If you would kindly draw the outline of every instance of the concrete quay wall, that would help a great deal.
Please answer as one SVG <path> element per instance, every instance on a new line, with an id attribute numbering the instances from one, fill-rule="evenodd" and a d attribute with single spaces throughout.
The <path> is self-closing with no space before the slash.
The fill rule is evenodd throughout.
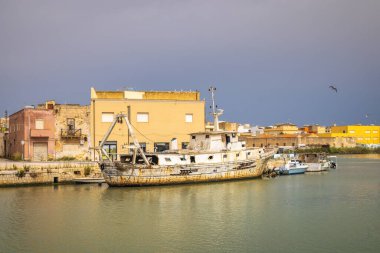
<path id="1" fill-rule="evenodd" d="M 98 164 L 93 162 L 22 162 L 0 161 L 0 186 L 14 186 L 29 185 L 42 184 L 65 183 L 70 183 L 74 178 L 93 177 L 101 177 L 101 173 Z"/>

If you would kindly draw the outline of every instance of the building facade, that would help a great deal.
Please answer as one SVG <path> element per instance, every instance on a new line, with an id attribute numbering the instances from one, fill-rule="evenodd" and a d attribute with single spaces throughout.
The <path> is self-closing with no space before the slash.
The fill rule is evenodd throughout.
<path id="1" fill-rule="evenodd" d="M 38 108 L 43 109 L 51 110 L 55 118 L 55 152 L 54 159 L 71 158 L 77 160 L 91 160 L 90 149 L 90 105 L 68 104 L 58 104 L 54 101 L 48 101 L 44 104 L 38 105 Z"/>
<path id="2" fill-rule="evenodd" d="M 141 145 L 145 151 L 149 152 L 166 150 L 170 148 L 175 149 L 185 148 L 188 144 L 190 140 L 189 134 L 205 130 L 205 101 L 200 100 L 200 92 L 171 91 L 96 91 L 93 87 L 91 90 L 91 136 L 90 140 L 94 147 L 97 147 L 109 128 L 114 119 L 115 115 L 121 113 L 128 115 L 128 118 L 135 130 L 134 132 Z M 129 135 L 128 129 L 124 122 L 119 122 L 116 126 L 104 146 L 107 152 L 114 157 L 121 153 L 129 153 L 128 146 L 134 142 Z M 170 142 L 175 139 L 179 147 L 170 147 Z M 93 153 L 93 159 L 97 159 L 97 154 Z"/>
<path id="3" fill-rule="evenodd" d="M 6 146 L 5 133 L 0 132 L 0 157 L 5 157 L 6 151 L 5 144 Z"/>
<path id="4" fill-rule="evenodd" d="M 272 135 L 292 134 L 297 134 L 299 131 L 298 127 L 296 125 L 289 123 L 284 123 L 282 124 L 278 124 L 273 126 L 265 127 L 264 132 L 265 134 Z"/>
<path id="5" fill-rule="evenodd" d="M 29 107 L 27 107 L 9 116 L 9 132 L 6 144 L 7 156 L 13 158 L 18 159 L 40 161 L 47 160 L 50 158 L 54 158 L 54 151 L 55 137 L 54 139 L 55 119 L 52 110 L 42 109 L 36 109 Z"/>
<path id="6" fill-rule="evenodd" d="M 8 119 L 4 117 L 5 118 L 0 118 L 0 133 L 6 133 L 8 130 Z"/>
<path id="7" fill-rule="evenodd" d="M 352 147 L 356 146 L 355 139 L 348 137 L 321 137 L 317 135 L 313 134 L 290 134 L 274 135 L 262 134 L 264 135 L 252 136 L 241 136 L 242 139 L 246 141 L 248 147 L 302 147 L 306 146 L 311 147 Z"/>
<path id="8" fill-rule="evenodd" d="M 348 125 L 346 126 L 332 126 L 330 127 L 330 131 L 329 133 L 319 134 L 320 137 L 344 137 L 353 138 L 357 144 L 365 145 L 369 146 L 374 145 L 379 145 L 380 143 L 380 126 L 372 125 Z"/>

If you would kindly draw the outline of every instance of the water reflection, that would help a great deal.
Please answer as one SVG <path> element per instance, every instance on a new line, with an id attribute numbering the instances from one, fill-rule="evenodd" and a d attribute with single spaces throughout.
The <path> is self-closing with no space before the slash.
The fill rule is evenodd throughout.
<path id="1" fill-rule="evenodd" d="M 354 158 L 340 158 L 338 169 L 326 172 L 282 177 L 265 180 L 251 180 L 209 184 L 132 188 L 109 188 L 105 185 L 68 185 L 20 188 L 0 188 L 0 252 L 158 252 L 322 252 L 376 252 L 380 245 L 380 222 L 377 217 L 380 209 L 380 160 L 363 166 L 362 161 L 373 161 Z"/>

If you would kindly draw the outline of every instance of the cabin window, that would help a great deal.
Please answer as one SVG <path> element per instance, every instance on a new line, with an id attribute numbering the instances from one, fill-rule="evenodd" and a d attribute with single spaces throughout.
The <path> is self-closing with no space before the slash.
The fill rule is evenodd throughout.
<path id="1" fill-rule="evenodd" d="M 209 156 L 208 159 L 211 160 L 213 159 L 213 156 Z"/>
<path id="2" fill-rule="evenodd" d="M 171 159 L 167 157 L 165 157 L 165 161 L 167 162 L 171 162 Z"/>
<path id="3" fill-rule="evenodd" d="M 224 153 L 223 158 L 227 158 L 227 154 L 225 154 Z"/>
<path id="4" fill-rule="evenodd" d="M 191 138 L 195 140 L 196 138 L 196 136 L 191 136 L 193 137 Z"/>
<path id="5" fill-rule="evenodd" d="M 263 144 L 262 144 L 259 146 L 263 147 Z"/>
<path id="6" fill-rule="evenodd" d="M 237 152 L 236 157 L 239 157 L 239 153 L 238 154 Z"/>
<path id="7" fill-rule="evenodd" d="M 190 161 L 191 163 L 195 163 L 195 156 L 190 156 Z"/>
<path id="8" fill-rule="evenodd" d="M 113 122 L 114 118 L 114 113 L 108 112 L 103 112 L 102 115 L 102 122 L 109 123 L 109 122 Z"/>
<path id="9" fill-rule="evenodd" d="M 182 142 L 182 149 L 187 149 L 189 144 L 189 142 Z"/>
<path id="10" fill-rule="evenodd" d="M 246 153 L 249 155 L 251 155 L 251 152 Z"/>
<path id="11" fill-rule="evenodd" d="M 184 157 L 180 157 L 181 162 L 182 161 L 186 161 L 186 158 Z"/>
<path id="12" fill-rule="evenodd" d="M 207 135 L 206 134 L 205 138 L 209 138 L 211 136 Z"/>
<path id="13" fill-rule="evenodd" d="M 283 143 L 283 146 L 286 146 L 286 143 Z"/>
<path id="14" fill-rule="evenodd" d="M 185 114 L 185 122 L 188 123 L 192 123 L 193 121 L 193 114 Z"/>
<path id="15" fill-rule="evenodd" d="M 137 122 L 144 123 L 148 123 L 149 121 L 149 113 L 144 112 L 141 112 L 137 113 Z"/>
<path id="16" fill-rule="evenodd" d="M 295 143 L 292 143 L 292 146 L 295 146 Z"/>

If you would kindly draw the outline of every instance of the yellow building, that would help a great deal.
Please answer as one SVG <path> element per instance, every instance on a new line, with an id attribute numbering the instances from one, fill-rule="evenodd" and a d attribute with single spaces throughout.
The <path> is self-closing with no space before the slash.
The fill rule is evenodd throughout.
<path id="1" fill-rule="evenodd" d="M 270 127 L 266 127 L 264 130 L 264 134 L 272 135 L 289 134 L 297 134 L 299 131 L 298 127 L 296 125 L 289 123 L 284 123 L 282 124 L 278 124 Z"/>
<path id="2" fill-rule="evenodd" d="M 205 101 L 200 100 L 200 93 L 191 91 L 97 91 L 91 87 L 91 140 L 92 146 L 96 147 L 100 142 L 106 133 L 114 119 L 114 116 L 119 113 L 127 114 L 130 121 L 135 130 L 134 132 L 144 150 L 148 152 L 168 150 L 172 140 L 176 138 L 178 149 L 185 148 L 190 140 L 189 134 L 205 130 Z M 105 145 L 105 150 L 112 154 L 116 154 L 127 153 L 129 144 L 134 142 L 129 135 L 127 127 L 125 123 L 121 124 L 117 123 L 113 131 Z M 96 159 L 95 153 L 92 158 Z"/>
<path id="3" fill-rule="evenodd" d="M 368 145 L 376 145 L 380 144 L 380 126 L 376 126 L 372 125 L 368 126 L 364 125 L 348 125 L 346 126 L 332 126 L 330 131 L 329 133 L 319 134 L 318 135 L 322 137 L 349 137 L 354 138 L 355 142 L 359 144 Z"/>

